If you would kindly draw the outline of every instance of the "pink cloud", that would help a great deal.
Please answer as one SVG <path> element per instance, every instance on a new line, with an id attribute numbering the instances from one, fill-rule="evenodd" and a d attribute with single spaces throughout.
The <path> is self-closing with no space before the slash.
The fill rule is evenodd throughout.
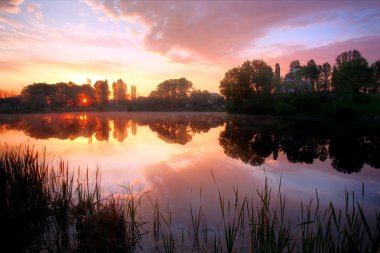
<path id="1" fill-rule="evenodd" d="M 380 59 L 380 36 L 366 36 L 364 37 L 351 39 L 343 41 L 339 41 L 331 43 L 330 44 L 315 48 L 306 48 L 301 46 L 283 45 L 274 45 L 270 50 L 274 51 L 278 50 L 282 52 L 279 56 L 266 59 L 269 64 L 274 67 L 277 62 L 280 63 L 281 69 L 281 74 L 283 75 L 288 72 L 288 66 L 292 60 L 300 60 L 301 64 L 306 64 L 309 59 L 314 59 L 318 65 L 328 61 L 332 65 L 334 65 L 336 56 L 345 51 L 356 49 L 356 50 L 360 51 L 370 64 L 375 61 Z"/>
<path id="2" fill-rule="evenodd" d="M 34 15 L 37 19 L 41 20 L 43 17 L 42 11 L 41 11 L 39 6 L 36 4 L 30 3 L 32 4 L 28 4 L 28 9 L 27 7 L 28 12 Z"/>
<path id="3" fill-rule="evenodd" d="M 0 61 L 0 67 L 2 70 L 13 71 L 18 72 L 34 68 L 36 66 L 49 68 L 50 70 L 55 69 L 73 70 L 73 69 L 84 72 L 89 72 L 102 73 L 106 74 L 111 71 L 120 69 L 122 67 L 117 63 L 112 61 L 104 60 L 78 60 L 76 61 L 60 59 L 53 59 L 38 57 L 30 57 L 26 58 L 23 58 L 22 61 L 12 60 L 14 61 Z"/>
<path id="4" fill-rule="evenodd" d="M 0 11 L 2 11 L 10 13 L 18 13 L 20 10 L 20 5 L 25 1 L 23 0 L 1 0 L 0 3 Z"/>
<path id="5" fill-rule="evenodd" d="M 145 48 L 165 55 L 175 61 L 186 62 L 197 60 L 206 60 L 217 61 L 235 58 L 243 50 L 252 46 L 257 39 L 263 36 L 272 29 L 280 27 L 301 27 L 340 18 L 334 15 L 331 11 L 349 11 L 353 12 L 363 7 L 363 3 L 350 2 L 342 6 L 342 2 L 334 1 L 312 2 L 303 2 L 299 1 L 291 3 L 282 1 L 176 1 L 145 1 L 87 0 L 85 1 L 94 11 L 101 11 L 113 19 L 120 19 L 137 20 L 147 28 L 144 39 Z M 187 56 L 172 54 L 173 50 L 187 51 Z M 379 9 L 380 2 L 366 2 L 367 5 Z M 349 14 L 344 19 L 350 20 Z M 351 22 L 361 22 L 359 19 Z"/>
<path id="6" fill-rule="evenodd" d="M 3 23 L 7 25 L 11 26 L 15 28 L 21 28 L 25 27 L 23 25 L 8 18 L 2 17 L 0 15 L 0 23 Z"/>

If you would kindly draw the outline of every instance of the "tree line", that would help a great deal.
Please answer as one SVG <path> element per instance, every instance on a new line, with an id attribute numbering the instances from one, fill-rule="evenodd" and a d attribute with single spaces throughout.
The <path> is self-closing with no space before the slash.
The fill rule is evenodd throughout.
<path id="1" fill-rule="evenodd" d="M 327 62 L 318 65 L 313 59 L 309 60 L 306 65 L 301 65 L 299 60 L 292 61 L 289 66 L 289 72 L 283 77 L 280 76 L 280 65 L 277 63 L 274 71 L 267 63 L 262 60 L 245 61 L 241 66 L 233 68 L 227 71 L 219 86 L 221 94 L 225 97 L 226 101 L 227 110 L 231 112 L 274 112 L 278 111 L 283 112 L 288 111 L 304 110 L 304 103 L 296 100 L 304 98 L 308 99 L 313 96 L 319 100 L 313 102 L 322 103 L 329 100 L 329 96 L 338 100 L 341 98 L 346 102 L 355 101 L 363 94 L 372 94 L 380 92 L 380 60 L 376 61 L 370 66 L 365 58 L 356 50 L 353 50 L 344 52 L 337 56 L 335 64 L 332 66 Z"/>
<path id="2" fill-rule="evenodd" d="M 38 111 L 46 109 L 56 110 L 68 108 L 95 107 L 103 108 L 115 105 L 126 105 L 129 110 L 132 106 L 147 109 L 152 109 L 156 108 L 161 109 L 190 108 L 197 109 L 220 106 L 224 104 L 224 100 L 222 96 L 215 93 L 213 94 L 206 90 L 199 90 L 193 87 L 192 82 L 184 78 L 166 80 L 160 83 L 155 90 L 150 93 L 148 97 L 137 97 L 131 90 L 131 97 L 127 92 L 128 85 L 121 79 L 114 81 L 110 87 L 107 80 L 98 80 L 92 85 L 89 79 L 87 84 L 79 85 L 72 82 L 60 82 L 55 84 L 39 83 L 33 83 L 23 88 L 20 95 L 16 96 L 0 98 L 0 104 L 7 104 L 12 107 L 18 106 L 23 109 Z M 0 94 L 8 94 L 4 92 Z"/>

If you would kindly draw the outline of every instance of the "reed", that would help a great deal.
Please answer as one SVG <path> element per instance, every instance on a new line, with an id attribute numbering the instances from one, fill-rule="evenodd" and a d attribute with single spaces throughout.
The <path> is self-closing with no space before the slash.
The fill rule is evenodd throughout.
<path id="1" fill-rule="evenodd" d="M 25 250 L 27 244 L 30 246 L 41 237 L 47 222 L 47 218 L 49 215 L 49 206 L 50 198 L 48 186 L 48 168 L 44 159 L 40 160 L 39 153 L 29 146 L 25 148 L 20 147 L 16 149 L 7 150 L 0 155 L 0 214 L 3 244 L 2 242 L 3 247 L 8 249 L 12 252 L 19 252 Z"/>
<path id="2" fill-rule="evenodd" d="M 242 196 L 237 186 L 232 188 L 232 199 L 227 199 L 221 191 L 213 173 L 211 175 L 217 188 L 216 192 L 220 211 L 218 222 L 210 225 L 201 203 L 195 208 L 191 202 L 188 209 L 190 220 L 188 237 L 183 229 L 179 232 L 175 229 L 172 220 L 173 213 L 169 210 L 163 214 L 156 195 L 155 202 L 151 201 L 147 192 L 135 191 L 129 186 L 123 187 L 125 194 L 105 196 L 101 190 L 101 178 L 99 168 L 92 180 L 87 169 L 83 174 L 78 168 L 76 177 L 67 164 L 61 160 L 56 168 L 49 167 L 45 160 L 45 150 L 41 155 L 31 147 L 20 147 L 16 149 L 8 149 L 0 154 L 0 217 L 2 233 L 1 244 L 12 252 L 34 252 L 48 249 L 52 252 L 133 252 L 145 250 L 148 246 L 145 234 L 151 233 L 156 246 L 153 251 L 162 252 L 176 252 L 181 243 L 181 252 L 343 252 L 380 252 L 380 213 L 376 212 L 374 217 L 368 217 L 364 211 L 363 202 L 357 200 L 354 192 L 345 192 L 345 207 L 339 210 L 332 202 L 325 208 L 321 208 L 321 200 L 317 191 L 314 198 L 305 204 L 301 202 L 298 218 L 292 220 L 286 216 L 286 197 L 282 193 L 280 179 L 276 195 L 272 190 L 267 178 L 263 187 L 249 196 Z M 149 224 L 143 219 L 140 213 L 147 195 L 152 205 L 150 216 L 154 217 Z M 209 240 L 208 231 L 215 231 L 213 239 Z M 364 198 L 364 184 L 361 197 Z"/>

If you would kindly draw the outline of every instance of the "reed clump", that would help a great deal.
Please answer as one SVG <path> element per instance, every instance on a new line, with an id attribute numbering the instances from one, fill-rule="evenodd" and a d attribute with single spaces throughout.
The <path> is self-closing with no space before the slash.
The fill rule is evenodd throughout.
<path id="1" fill-rule="evenodd" d="M 144 223 L 139 220 L 138 212 L 143 195 L 134 194 L 129 187 L 125 187 L 126 195 L 116 197 L 112 196 L 103 196 L 100 185 L 101 183 L 99 170 L 96 171 L 95 179 L 91 181 L 87 170 L 83 178 L 79 170 L 76 183 L 74 181 L 74 173 L 69 171 L 68 165 L 62 161 L 54 168 L 49 167 L 45 161 L 45 153 L 41 156 L 31 147 L 7 150 L 0 155 L 0 211 L 1 227 L 3 231 L 2 246 L 12 252 L 37 252 L 48 249 L 53 252 L 131 252 L 135 250 L 143 234 L 142 227 Z"/>
<path id="2" fill-rule="evenodd" d="M 218 217 L 216 224 L 211 224 L 201 203 L 195 207 L 191 202 L 188 211 L 189 223 L 187 227 L 179 227 L 173 220 L 176 214 L 170 210 L 161 208 L 157 198 L 153 201 L 149 198 L 152 207 L 144 210 L 149 214 L 143 219 L 141 213 L 146 193 L 133 191 L 131 187 L 123 187 L 124 194 L 106 196 L 102 193 L 100 173 L 98 169 L 94 177 L 90 176 L 87 169 L 83 176 L 79 169 L 76 176 L 66 163 L 61 160 L 56 168 L 49 166 L 45 159 L 45 150 L 42 154 L 29 147 L 20 147 L 16 149 L 8 149 L 0 154 L 0 217 L 2 233 L 1 246 L 12 252 L 38 252 L 45 250 L 53 252 L 235 252 L 379 252 L 380 232 L 380 214 L 375 211 L 375 217 L 367 217 L 362 205 L 357 200 L 354 192 L 345 194 L 345 207 L 338 210 L 332 202 L 325 209 L 321 208 L 318 192 L 307 204 L 301 203 L 301 207 L 297 220 L 286 215 L 286 197 L 282 195 L 280 180 L 277 192 L 273 193 L 267 178 L 263 188 L 257 190 L 250 196 L 240 194 L 238 185 L 232 189 L 232 198 L 228 199 L 221 191 L 213 174 L 220 213 L 211 215 Z"/>

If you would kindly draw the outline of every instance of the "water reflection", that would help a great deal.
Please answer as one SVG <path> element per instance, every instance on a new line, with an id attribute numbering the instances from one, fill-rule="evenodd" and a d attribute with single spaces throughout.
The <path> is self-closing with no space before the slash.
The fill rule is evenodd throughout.
<path id="1" fill-rule="evenodd" d="M 212 128 L 218 127 L 224 123 L 224 118 L 222 115 L 215 117 L 210 117 L 206 114 L 199 115 L 193 114 L 182 115 L 178 114 L 153 114 L 147 117 L 136 114 L 124 114 L 112 113 L 105 116 L 99 116 L 99 114 L 90 114 L 82 115 L 78 114 L 46 115 L 38 116 L 34 115 L 6 117 L 0 119 L 1 128 L 6 129 L 11 129 L 23 131 L 27 135 L 36 139 L 47 139 L 52 138 L 73 140 L 80 137 L 88 138 L 90 144 L 93 137 L 100 141 L 108 141 L 112 131 L 112 137 L 119 142 L 123 142 L 128 136 L 128 130 L 130 129 L 133 135 L 136 135 L 138 126 L 148 126 L 152 132 L 155 132 L 160 139 L 168 143 L 174 143 L 184 145 L 192 140 L 193 136 L 200 133 L 206 133 Z"/>
<path id="2" fill-rule="evenodd" d="M 222 114 L 204 113 L 200 114 L 192 113 L 183 114 L 179 113 L 118 113 L 90 114 L 62 114 L 7 116 L 0 116 L 0 131 L 5 132 L 11 129 L 22 131 L 28 136 L 37 139 L 44 139 L 55 138 L 63 140 L 67 139 L 74 140 L 80 137 L 87 138 L 88 142 L 92 144 L 93 138 L 101 142 L 107 142 L 112 138 L 120 143 L 125 142 L 128 138 L 128 132 L 135 136 L 139 127 L 147 128 L 161 140 L 167 143 L 185 145 L 192 141 L 195 135 L 207 133 L 210 129 L 225 126 L 219 135 L 219 143 L 228 157 L 240 160 L 249 165 L 258 166 L 265 164 L 269 160 L 277 160 L 280 153 L 285 155 L 289 162 L 311 164 L 318 160 L 327 164 L 339 172 L 348 173 L 358 172 L 366 165 L 376 168 L 380 168 L 380 139 L 378 127 L 362 126 L 349 127 L 317 122 L 300 122 L 284 121 L 273 118 L 268 118 L 237 116 Z"/>
<path id="3" fill-rule="evenodd" d="M 225 154 L 232 158 L 239 159 L 245 163 L 257 166 L 264 164 L 267 158 L 271 156 L 275 161 L 280 151 L 286 155 L 288 161 L 292 163 L 301 163 L 312 164 L 316 159 L 323 162 L 329 158 L 331 161 L 331 166 L 338 171 L 348 173 L 359 172 L 365 164 L 375 168 L 380 168 L 380 139 L 376 130 L 369 127 L 355 127 L 351 128 L 340 126 L 328 127 L 315 125 L 301 126 L 297 124 L 283 127 L 280 121 L 277 124 L 263 125 L 262 122 L 254 122 L 235 118 L 226 122 L 224 130 L 220 133 L 219 140 L 219 144 L 223 147 Z"/>

